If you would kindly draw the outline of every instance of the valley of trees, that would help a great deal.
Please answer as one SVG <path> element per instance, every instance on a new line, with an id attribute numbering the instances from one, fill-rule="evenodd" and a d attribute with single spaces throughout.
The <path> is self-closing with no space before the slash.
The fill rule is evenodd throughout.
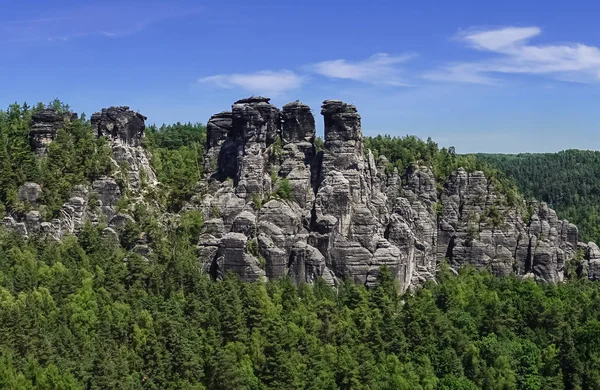
<path id="1" fill-rule="evenodd" d="M 87 224 L 79 234 L 58 242 L 51 238 L 23 237 L 0 227 L 0 389 L 230 389 L 359 389 L 462 390 L 481 389 L 600 389 L 600 285 L 571 275 L 567 283 L 555 285 L 508 277 L 500 278 L 466 267 L 457 275 L 443 265 L 436 281 L 401 296 L 389 270 L 384 270 L 375 289 L 344 282 L 333 288 L 319 280 L 313 285 L 295 285 L 288 279 L 262 283 L 243 283 L 231 275 L 214 282 L 198 262 L 196 244 L 204 222 L 200 211 L 181 211 L 202 172 L 205 129 L 201 124 L 179 124 L 148 128 L 145 143 L 161 184 L 158 198 L 161 209 L 159 214 L 140 204 L 129 206 L 134 222 L 128 224 L 119 240 L 103 233 L 104 226 Z M 75 184 L 83 184 L 111 171 L 105 140 L 95 138 L 85 117 L 72 123 L 59 133 L 47 156 L 39 160 L 31 151 L 27 135 L 32 108 L 14 104 L 0 114 L 0 201 L 6 210 L 18 211 L 28 206 L 19 204 L 15 191 L 28 179 L 44 184 L 45 215 L 53 216 Z M 377 154 L 384 154 L 402 172 L 415 162 L 429 163 L 438 180 L 448 176 L 457 166 L 485 170 L 503 190 L 516 196 L 514 184 L 498 170 L 472 156 L 457 156 L 452 149 L 441 149 L 433 142 L 410 138 L 372 137 L 365 142 Z M 151 251 L 144 257 L 130 249 L 143 231 Z M 59 101 L 53 103 L 59 109 L 66 109 Z"/>
<path id="2" fill-rule="evenodd" d="M 586 242 L 593 241 L 600 245 L 600 152 L 596 151 L 572 150 L 566 150 L 556 153 L 522 154 L 515 155 L 499 154 L 477 154 L 476 158 L 502 171 L 507 175 L 514 178 L 521 192 L 526 196 L 532 197 L 546 202 L 557 211 L 560 218 L 564 218 L 577 225 L 580 230 L 580 239 Z"/>
<path id="3" fill-rule="evenodd" d="M 78 237 L 70 237 L 62 242 L 29 240 L 2 231 L 0 238 L 0 388 L 25 389 L 393 389 L 600 389 L 600 292 L 598 284 L 580 279 L 557 285 L 494 277 L 465 267 L 458 276 L 443 267 L 437 282 L 400 297 L 388 271 L 383 273 L 376 288 L 370 289 L 348 282 L 334 288 L 322 284 L 296 286 L 288 279 L 265 283 L 244 283 L 232 276 L 214 282 L 199 268 L 193 243 L 201 223 L 200 216 L 187 216 L 176 229 L 153 236 L 154 252 L 150 262 L 103 237 L 100 229 L 88 225 Z"/>

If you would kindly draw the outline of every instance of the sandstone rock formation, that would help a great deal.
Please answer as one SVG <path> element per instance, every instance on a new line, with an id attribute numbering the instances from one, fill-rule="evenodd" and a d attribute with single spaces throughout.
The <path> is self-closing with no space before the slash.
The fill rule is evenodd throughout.
<path id="1" fill-rule="evenodd" d="M 135 190 L 139 190 L 142 185 L 149 184 L 153 185 L 157 182 L 156 177 L 152 169 L 148 158 L 141 144 L 141 140 L 144 135 L 146 117 L 131 110 L 126 106 L 110 107 L 92 115 L 91 120 L 92 125 L 97 131 L 97 135 L 106 137 L 112 149 L 114 159 L 119 169 L 128 171 L 128 185 Z"/>
<path id="2" fill-rule="evenodd" d="M 404 290 L 433 279 L 441 262 L 447 261 L 454 269 L 467 263 L 500 275 L 514 274 L 549 282 L 563 281 L 566 266 L 578 251 L 586 253 L 580 267 L 592 279 L 600 279 L 600 251 L 596 245 L 577 243 L 577 227 L 560 219 L 545 203 L 534 203 L 527 212 L 514 204 L 483 172 L 459 169 L 439 184 L 429 166 L 413 166 L 405 172 L 387 171 L 388 162 L 384 155 L 377 159 L 364 147 L 360 116 L 353 105 L 331 100 L 323 102 L 321 113 L 324 120 L 324 149 L 317 151 L 315 119 L 309 106 L 297 101 L 286 105 L 280 110 L 263 97 L 252 97 L 234 102 L 231 110 L 214 115 L 207 123 L 207 139 L 204 165 L 206 177 L 198 186 L 199 192 L 185 209 L 200 208 L 204 216 L 204 229 L 198 241 L 199 260 L 215 279 L 231 271 L 250 281 L 290 276 L 297 283 L 310 283 L 321 277 L 330 284 L 347 279 L 373 286 L 382 267 L 387 265 Z M 113 152 L 114 174 L 74 188 L 58 219 L 44 221 L 38 207 L 43 204 L 43 190 L 37 183 L 26 183 L 18 190 L 18 198 L 26 207 L 3 218 L 1 223 L 25 235 L 40 234 L 60 239 L 67 234 L 77 233 L 86 222 L 107 224 L 105 234 L 116 238 L 132 220 L 131 216 L 116 209 L 117 203 L 125 193 L 132 202 L 143 202 L 144 192 L 156 185 L 157 180 L 141 142 L 145 128 L 145 117 L 124 107 L 110 107 L 92 115 L 91 122 L 97 135 L 105 137 Z M 48 109 L 34 114 L 31 132 L 32 146 L 38 155 L 43 155 L 59 129 L 72 118 Z M 152 251 L 142 233 L 132 249 L 145 257 Z"/>
<path id="3" fill-rule="evenodd" d="M 30 182 L 26 182 L 19 188 L 18 193 L 18 197 L 19 201 L 29 204 L 33 206 L 37 206 L 40 204 L 42 196 L 42 189 L 40 185 L 36 183 Z"/>
<path id="4" fill-rule="evenodd" d="M 91 122 L 97 136 L 105 136 L 112 150 L 115 173 L 110 177 L 100 177 L 88 185 L 75 186 L 71 191 L 70 198 L 62 207 L 59 217 L 48 221 L 43 220 L 39 211 L 15 212 L 3 219 L 1 223 L 5 226 L 12 228 L 24 235 L 39 233 L 60 239 L 67 234 L 77 233 L 86 222 L 97 224 L 104 221 L 108 226 L 107 233 L 120 231 L 124 220 L 131 217 L 117 213 L 116 205 L 123 194 L 123 189 L 127 190 L 134 199 L 140 196 L 145 187 L 156 185 L 156 177 L 151 167 L 146 153 L 141 144 L 141 140 L 144 135 L 145 117 L 128 109 L 128 107 L 110 107 L 92 115 Z M 76 119 L 71 115 L 59 116 L 54 110 L 46 109 L 35 114 L 32 122 L 31 137 L 37 141 L 33 146 L 38 154 L 44 154 L 47 147 L 54 138 L 56 132 L 66 121 Z M 19 188 L 18 195 L 20 201 L 36 208 L 41 204 L 43 190 L 37 183 L 26 183 Z M 116 182 L 124 178 L 123 188 Z"/>
<path id="5" fill-rule="evenodd" d="M 362 284 L 373 285 L 382 266 L 389 266 L 404 290 L 434 278 L 438 265 L 446 259 L 453 268 L 468 264 L 502 275 L 513 273 L 551 282 L 563 281 L 565 263 L 573 257 L 578 247 L 576 226 L 558 219 L 555 212 L 542 203 L 534 205 L 532 215 L 524 221 L 523 212 L 509 201 L 482 172 L 468 172 L 459 168 L 443 185 L 442 192 L 428 166 L 415 167 L 407 172 L 385 172 L 386 160 L 382 155 L 376 162 L 371 152 L 364 150 L 360 116 L 354 106 L 340 101 L 325 101 L 322 107 L 325 141 L 323 151 L 317 152 L 315 146 L 315 121 L 309 107 L 299 102 L 290 103 L 279 110 L 266 98 L 258 97 L 236 101 L 230 111 L 215 115 L 208 121 L 206 150 L 207 192 L 200 205 L 206 217 L 206 226 L 199 242 L 200 260 L 215 278 L 232 271 L 247 280 L 260 280 L 288 275 L 298 282 L 311 282 L 320 276 L 333 285 L 339 278 L 348 278 Z"/>
<path id="6" fill-rule="evenodd" d="M 46 154 L 48 145 L 53 141 L 58 130 L 67 122 L 77 118 L 77 114 L 59 114 L 56 110 L 49 108 L 37 111 L 32 117 L 32 122 L 30 132 L 30 139 L 33 150 L 38 156 L 42 156 Z"/>

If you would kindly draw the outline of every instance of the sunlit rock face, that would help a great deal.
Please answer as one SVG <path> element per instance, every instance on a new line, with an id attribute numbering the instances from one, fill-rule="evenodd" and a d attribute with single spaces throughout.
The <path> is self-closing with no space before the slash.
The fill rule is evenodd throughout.
<path id="1" fill-rule="evenodd" d="M 320 112 L 324 122 L 324 140 L 321 151 L 317 148 L 315 118 L 309 106 L 298 101 L 287 104 L 280 109 L 264 97 L 253 97 L 236 101 L 229 110 L 214 115 L 207 121 L 207 137 L 204 164 L 205 178 L 198 184 L 198 193 L 184 209 L 200 208 L 204 216 L 204 228 L 198 242 L 198 259 L 213 277 L 220 278 L 230 271 L 249 281 L 273 279 L 288 276 L 297 283 L 311 283 L 320 278 L 331 284 L 347 279 L 369 286 L 374 285 L 383 266 L 389 268 L 404 291 L 434 279 L 440 263 L 446 262 L 455 269 L 468 264 L 501 275 L 514 274 L 547 282 L 563 281 L 565 266 L 579 250 L 585 254 L 579 270 L 592 279 L 600 279 L 600 251 L 595 244 L 577 243 L 578 227 L 562 220 L 545 203 L 536 203 L 525 218 L 522 209 L 513 205 L 483 172 L 458 169 L 439 184 L 430 166 L 414 165 L 404 172 L 385 170 L 389 164 L 385 156 L 375 157 L 364 147 L 360 116 L 355 106 L 338 100 L 324 100 Z M 57 219 L 44 220 L 42 212 L 44 189 L 36 183 L 25 183 L 18 191 L 18 198 L 28 211 L 10 212 L 0 223 L 25 235 L 42 234 L 60 239 L 69 234 L 77 234 L 85 223 L 105 224 L 105 234 L 117 237 L 133 218 L 116 207 L 125 193 L 131 203 L 146 202 L 145 194 L 159 184 L 142 144 L 146 117 L 123 106 L 105 108 L 91 116 L 93 133 L 105 139 L 112 152 L 113 174 L 95 179 L 91 184 L 74 186 Z M 50 108 L 34 113 L 30 134 L 32 149 L 40 156 L 44 155 L 60 129 L 77 118 L 75 114 L 60 114 Z M 147 254 L 149 247 L 142 236 L 135 247 Z"/>
<path id="2" fill-rule="evenodd" d="M 447 261 L 453 268 L 468 264 L 502 275 L 513 274 L 534 277 L 542 281 L 557 282 L 563 280 L 565 262 L 572 258 L 577 248 L 577 227 L 559 219 L 543 202 L 535 205 L 533 215 L 525 223 L 519 208 L 507 206 L 508 202 L 482 172 L 459 169 L 440 187 L 429 167 L 416 166 L 401 174 L 397 170 L 385 173 L 386 159 L 382 156 L 376 161 L 371 152 L 364 149 L 360 117 L 355 106 L 339 101 L 328 100 L 323 103 L 321 112 L 324 122 L 324 149 L 318 152 L 315 145 L 315 119 L 309 107 L 301 102 L 288 103 L 280 110 L 262 96 L 235 101 L 231 110 L 214 115 L 208 122 L 205 166 L 207 173 L 205 188 L 209 189 L 200 202 L 208 224 L 199 241 L 200 261 L 215 278 L 233 272 L 250 281 L 289 276 L 298 283 L 313 282 L 320 277 L 332 285 L 342 278 L 368 285 L 374 284 L 382 267 L 389 267 L 404 290 L 434 279 L 439 262 Z"/>
<path id="3" fill-rule="evenodd" d="M 144 136 L 146 116 L 133 111 L 126 106 L 120 106 L 103 109 L 99 112 L 92 115 L 91 120 L 92 126 L 96 131 L 98 136 L 106 138 L 112 150 L 114 159 L 116 163 L 121 169 L 125 166 L 128 172 L 128 185 L 135 190 L 139 190 L 141 185 L 142 180 L 151 185 L 155 185 L 157 181 L 145 151 L 141 145 L 141 141 Z"/>

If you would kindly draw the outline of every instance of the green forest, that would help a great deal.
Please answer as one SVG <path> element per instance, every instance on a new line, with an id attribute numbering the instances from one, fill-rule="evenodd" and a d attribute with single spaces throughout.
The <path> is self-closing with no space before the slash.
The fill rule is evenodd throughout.
<path id="1" fill-rule="evenodd" d="M 288 279 L 265 283 L 243 283 L 233 276 L 214 282 L 200 269 L 191 242 L 197 231 L 199 218 L 188 218 L 186 223 L 156 240 L 154 261 L 150 262 L 103 237 L 99 228 L 87 226 L 80 235 L 61 242 L 28 240 L 3 232 L 0 241 L 0 389 L 416 389 L 600 389 L 600 292 L 596 283 L 581 280 L 555 285 L 495 277 L 465 267 L 458 276 L 443 267 L 437 282 L 400 297 L 389 272 L 383 272 L 377 288 L 369 289 L 349 282 L 333 288 L 321 283 L 296 286 Z"/>
<path id="2" fill-rule="evenodd" d="M 24 237 L 0 227 L 0 389 L 234 389 L 391 389 L 429 390 L 514 389 L 600 389 L 600 285 L 572 276 L 568 282 L 556 285 L 509 277 L 500 278 L 466 267 L 457 274 L 442 264 L 437 281 L 402 295 L 388 270 L 383 270 L 374 289 L 342 281 L 334 288 L 319 280 L 314 285 L 296 284 L 286 278 L 265 283 L 244 283 L 231 274 L 218 281 L 212 280 L 197 260 L 196 243 L 204 222 L 200 211 L 183 211 L 201 175 L 206 131 L 202 124 L 180 124 L 148 127 L 144 143 L 161 184 L 158 214 L 140 205 L 131 208 L 133 219 L 119 239 L 103 234 L 103 225 L 86 224 L 78 236 L 68 236 L 59 242 L 51 238 Z M 45 157 L 39 160 L 31 151 L 27 136 L 33 108 L 14 104 L 0 114 L 0 200 L 5 210 L 18 212 L 29 207 L 18 202 L 17 188 L 28 179 L 44 184 L 45 214 L 54 216 L 74 185 L 88 183 L 111 170 L 106 142 L 95 137 L 85 116 L 63 128 Z M 501 172 L 507 168 L 472 156 L 461 156 L 432 142 L 412 138 L 373 137 L 365 140 L 376 155 L 385 154 L 390 162 L 389 169 L 406 170 L 413 162 L 430 164 L 437 178 L 442 179 L 459 166 L 483 170 L 518 202 L 515 184 Z M 144 258 L 130 249 L 141 231 L 146 233 L 153 255 Z M 69 109 L 58 101 L 51 103 L 58 109 Z"/>
<path id="3" fill-rule="evenodd" d="M 580 230 L 580 239 L 586 242 L 592 241 L 600 244 L 600 152 L 596 151 L 576 150 L 567 150 L 556 153 L 522 154 L 513 155 L 505 154 L 477 154 L 476 158 L 502 171 L 508 176 L 514 179 L 522 194 L 547 202 L 550 206 L 556 210 L 560 218 L 564 218 L 577 225 Z"/>

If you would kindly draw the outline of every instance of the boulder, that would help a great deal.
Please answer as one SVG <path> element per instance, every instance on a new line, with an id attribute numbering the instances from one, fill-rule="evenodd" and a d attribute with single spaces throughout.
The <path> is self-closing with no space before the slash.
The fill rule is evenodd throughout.
<path id="1" fill-rule="evenodd" d="M 18 192 L 18 197 L 19 201 L 30 204 L 35 207 L 40 205 L 42 200 L 43 192 L 41 187 L 39 184 L 31 182 L 27 182 L 19 187 Z"/>

